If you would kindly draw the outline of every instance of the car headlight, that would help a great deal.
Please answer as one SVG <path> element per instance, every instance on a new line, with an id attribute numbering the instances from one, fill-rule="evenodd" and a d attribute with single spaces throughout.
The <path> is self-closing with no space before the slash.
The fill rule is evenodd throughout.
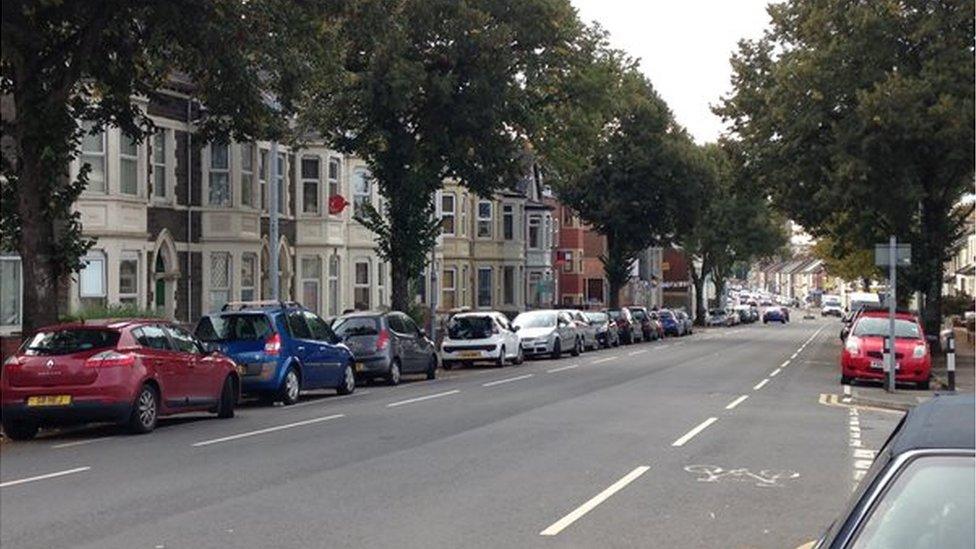
<path id="1" fill-rule="evenodd" d="M 922 345 L 919 345 L 914 348 L 913 357 L 917 359 L 919 358 L 923 358 L 925 356 L 926 352 L 926 346 Z"/>
<path id="2" fill-rule="evenodd" d="M 860 341 L 858 337 L 853 336 L 849 336 L 845 342 L 845 348 L 851 355 L 855 356 L 859 355 L 860 351 Z"/>

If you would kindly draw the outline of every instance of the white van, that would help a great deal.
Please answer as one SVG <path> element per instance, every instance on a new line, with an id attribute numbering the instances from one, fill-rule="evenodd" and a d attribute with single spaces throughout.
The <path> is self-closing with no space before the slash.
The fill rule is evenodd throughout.
<path id="1" fill-rule="evenodd" d="M 844 312 L 840 296 L 829 294 L 822 295 L 822 306 L 821 313 L 822 317 L 831 316 L 843 317 Z"/>

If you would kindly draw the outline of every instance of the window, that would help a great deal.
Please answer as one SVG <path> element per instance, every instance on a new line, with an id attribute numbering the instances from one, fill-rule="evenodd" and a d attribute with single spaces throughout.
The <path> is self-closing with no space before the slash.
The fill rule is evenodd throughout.
<path id="1" fill-rule="evenodd" d="M 100 192 L 107 192 L 106 182 L 105 157 L 106 148 L 105 133 L 100 127 L 95 132 L 95 125 L 91 122 L 85 122 L 81 125 L 84 132 L 82 140 L 80 161 L 81 167 L 87 164 L 90 168 L 88 175 L 88 182 L 86 190 Z"/>
<path id="2" fill-rule="evenodd" d="M 159 350 L 174 350 L 166 333 L 160 326 L 148 325 L 134 330 L 133 334 L 140 345 L 147 348 Z"/>
<path id="3" fill-rule="evenodd" d="M 459 281 L 460 291 L 460 301 L 459 305 L 463 306 L 467 306 L 469 302 L 468 297 L 468 285 L 469 279 L 468 266 L 464 265 L 462 268 L 460 277 Z"/>
<path id="4" fill-rule="evenodd" d="M 562 259 L 563 263 L 563 271 L 568 273 L 573 272 L 573 266 L 574 268 L 573 259 L 573 251 L 564 251 Z"/>
<path id="5" fill-rule="evenodd" d="M 160 198 L 166 198 L 168 193 L 167 182 L 166 153 L 167 155 L 166 138 L 167 137 L 166 130 L 161 130 L 152 136 L 152 159 L 153 195 Z"/>
<path id="6" fill-rule="evenodd" d="M 232 278 L 231 269 L 231 258 L 229 253 L 225 252 L 216 252 L 210 254 L 210 305 L 212 310 L 218 310 L 230 300 L 231 282 Z"/>
<path id="7" fill-rule="evenodd" d="M 255 206 L 253 185 L 254 181 L 253 165 L 254 161 L 254 146 L 251 144 L 241 144 L 240 148 L 241 154 L 241 201 L 244 206 L 253 207 Z"/>
<path id="8" fill-rule="evenodd" d="M 566 207 L 563 207 L 563 227 L 573 227 L 573 214 L 572 210 Z"/>
<path id="9" fill-rule="evenodd" d="M 105 257 L 103 253 L 99 252 L 89 253 L 84 260 L 86 264 L 79 274 L 79 290 L 81 298 L 102 298 L 106 297 L 106 282 Z"/>
<path id="10" fill-rule="evenodd" d="M 605 300 L 603 296 L 604 290 L 604 281 L 600 278 L 587 279 L 586 288 L 587 286 L 587 301 L 594 303 L 601 303 Z"/>
<path id="11" fill-rule="evenodd" d="M 134 138 L 122 134 L 120 146 L 120 190 L 122 194 L 133 195 L 138 195 L 138 144 Z"/>
<path id="12" fill-rule="evenodd" d="M 340 259 L 338 255 L 330 255 L 329 260 L 328 269 L 329 315 L 334 316 L 338 315 L 340 311 L 339 304 L 339 285 Z"/>
<path id="13" fill-rule="evenodd" d="M 279 153 L 277 160 L 276 177 L 275 177 L 277 188 L 277 209 L 279 213 L 283 215 L 287 213 L 286 188 L 285 181 L 286 161 L 286 157 L 284 153 Z"/>
<path id="14" fill-rule="evenodd" d="M 385 280 L 386 278 L 386 264 L 378 260 L 377 263 L 377 282 L 376 282 L 378 293 L 378 305 L 382 306 L 386 304 Z"/>
<path id="15" fill-rule="evenodd" d="M 529 249 L 541 249 L 541 220 L 539 216 L 530 216 L 528 223 L 528 245 Z"/>
<path id="16" fill-rule="evenodd" d="M 328 165 L 328 191 L 329 197 L 335 196 L 340 194 L 340 186 L 341 162 L 339 158 L 334 157 L 330 157 Z"/>
<path id="17" fill-rule="evenodd" d="M 260 201 L 260 206 L 263 211 L 267 211 L 268 207 L 268 169 L 269 171 L 268 159 L 269 151 L 265 149 L 261 149 L 259 152 L 259 163 L 258 170 Z"/>
<path id="18" fill-rule="evenodd" d="M 492 269 L 490 268 L 479 268 L 477 274 L 477 307 L 490 307 L 492 304 Z"/>
<path id="19" fill-rule="evenodd" d="M 22 294 L 23 290 L 22 277 L 22 266 L 20 257 L 0 257 L 0 326 L 13 326 L 21 324 L 22 310 Z"/>
<path id="20" fill-rule="evenodd" d="M 310 332 L 313 339 L 320 341 L 331 342 L 337 341 L 337 338 L 327 323 L 315 314 L 307 311 L 303 313 Z"/>
<path id="21" fill-rule="evenodd" d="M 527 293 L 530 297 L 532 305 L 539 306 L 542 302 L 542 295 L 543 291 L 542 286 L 542 273 L 538 272 L 529 272 Z"/>
<path id="22" fill-rule="evenodd" d="M 138 303 L 139 257 L 138 252 L 123 252 L 122 256 L 119 263 L 119 302 L 123 304 L 130 304 L 134 305 Z"/>
<path id="23" fill-rule="evenodd" d="M 515 266 L 505 266 L 503 269 L 503 302 L 507 305 L 513 305 L 515 302 Z"/>
<path id="24" fill-rule="evenodd" d="M 188 332 L 176 326 L 167 326 L 166 329 L 174 342 L 178 350 L 189 353 L 198 354 L 203 354 L 203 351 L 195 338 Z"/>
<path id="25" fill-rule="evenodd" d="M 302 157 L 301 162 L 302 194 L 303 205 L 302 212 L 306 214 L 318 214 L 320 210 L 319 205 L 320 167 L 320 160 L 316 157 Z"/>
<path id="26" fill-rule="evenodd" d="M 358 310 L 369 310 L 371 306 L 370 303 L 370 272 L 368 260 L 360 260 L 355 263 L 354 288 L 354 308 Z"/>
<path id="27" fill-rule="evenodd" d="M 320 297 L 321 261 L 320 257 L 303 257 L 301 261 L 301 272 L 302 304 L 307 308 L 316 313 L 319 311 Z"/>
<path id="28" fill-rule="evenodd" d="M 507 204 L 503 206 L 503 236 L 504 240 L 514 240 L 515 236 L 514 234 L 515 222 L 514 205 Z"/>
<path id="29" fill-rule="evenodd" d="M 468 234 L 467 229 L 469 228 L 467 224 L 467 212 L 468 200 L 463 198 L 462 198 L 461 202 L 460 215 L 460 235 L 465 236 Z"/>
<path id="30" fill-rule="evenodd" d="M 209 205 L 214 206 L 227 207 L 231 205 L 231 197 L 229 177 L 229 168 L 228 145 L 215 143 L 211 145 L 210 151 L 211 155 L 210 162 L 209 187 Z"/>
<path id="31" fill-rule="evenodd" d="M 456 196 L 452 193 L 444 193 L 441 197 L 441 220 L 442 234 L 455 235 L 456 231 L 455 223 L 456 219 Z"/>
<path id="32" fill-rule="evenodd" d="M 489 201 L 478 201 L 477 218 L 477 225 L 476 236 L 479 238 L 492 238 L 492 203 Z"/>
<path id="33" fill-rule="evenodd" d="M 353 210 L 354 216 L 360 217 L 364 214 L 366 205 L 371 203 L 371 188 L 369 176 L 365 169 L 358 169 L 354 171 L 353 180 Z"/>
<path id="34" fill-rule="evenodd" d="M 455 268 L 445 268 L 443 272 L 442 281 L 442 308 L 448 310 L 456 308 L 456 276 L 457 272 Z"/>
<path id="35" fill-rule="evenodd" d="M 257 255 L 253 253 L 243 253 L 241 261 L 241 301 L 251 301 L 255 299 L 256 293 L 257 267 Z"/>

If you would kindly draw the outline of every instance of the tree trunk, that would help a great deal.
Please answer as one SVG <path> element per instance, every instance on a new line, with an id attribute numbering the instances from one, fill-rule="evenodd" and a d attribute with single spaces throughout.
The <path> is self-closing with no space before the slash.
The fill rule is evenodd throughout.
<path id="1" fill-rule="evenodd" d="M 45 193 L 37 191 L 48 184 L 44 181 L 42 168 L 33 161 L 25 161 L 17 182 L 18 210 L 21 226 L 21 236 L 17 250 L 21 258 L 23 275 L 22 332 L 26 335 L 43 326 L 57 323 L 59 318 L 58 286 L 60 274 L 53 248 L 56 238 L 53 223 L 42 214 L 43 208 L 42 201 Z M 25 151 L 20 158 L 40 158 L 40 151 Z"/>
<path id="2" fill-rule="evenodd" d="M 399 257 L 394 255 L 390 265 L 391 273 L 391 309 L 397 311 L 408 311 L 410 306 L 409 277 L 408 269 L 405 268 L 404 261 Z M 391 249 L 394 243 L 391 242 Z"/>
<path id="3" fill-rule="evenodd" d="M 621 244 L 616 235 L 612 232 L 608 232 L 605 236 L 607 249 L 606 256 L 602 258 L 604 266 L 604 273 L 608 283 L 609 296 L 608 297 L 608 304 L 609 308 L 618 308 L 620 304 L 619 294 L 627 280 L 628 272 L 623 250 L 621 250 Z"/>
<path id="4" fill-rule="evenodd" d="M 699 274 L 696 270 L 693 265 L 689 265 L 693 284 L 695 291 L 695 324 L 701 326 L 705 325 L 707 310 L 705 306 L 704 287 L 704 276 Z"/>

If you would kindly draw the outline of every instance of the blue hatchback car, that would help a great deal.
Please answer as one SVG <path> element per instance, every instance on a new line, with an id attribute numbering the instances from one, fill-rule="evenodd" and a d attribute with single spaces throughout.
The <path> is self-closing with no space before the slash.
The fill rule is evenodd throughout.
<path id="1" fill-rule="evenodd" d="M 268 402 L 280 401 L 286 405 L 297 403 L 301 389 L 335 388 L 339 394 L 351 394 L 355 388 L 354 360 L 351 352 L 339 339 L 324 320 L 296 303 L 262 301 L 258 302 L 236 302 L 225 305 L 222 311 L 203 316 L 197 325 L 195 334 L 199 339 L 216 347 L 224 354 L 232 358 L 242 368 L 241 391 L 245 394 L 257 395 Z"/>

